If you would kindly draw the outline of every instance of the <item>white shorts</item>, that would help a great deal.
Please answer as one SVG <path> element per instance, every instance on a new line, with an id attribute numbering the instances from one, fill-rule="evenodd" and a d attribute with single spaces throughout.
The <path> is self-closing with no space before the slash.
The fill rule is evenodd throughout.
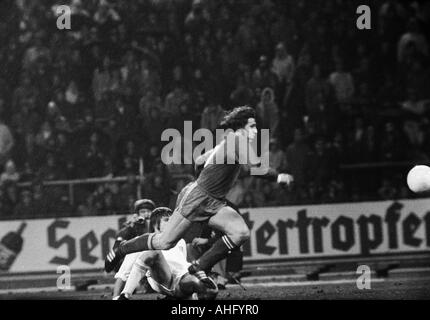
<path id="1" fill-rule="evenodd" d="M 117 279 L 120 279 L 125 282 L 126 282 L 133 266 L 135 262 L 141 253 L 142 252 L 134 252 L 136 253 L 127 254 L 124 259 L 123 263 L 122 263 L 120 268 L 113 278 Z"/>
<path id="2" fill-rule="evenodd" d="M 188 274 L 186 273 L 172 274 L 172 278 L 171 282 L 170 287 L 167 287 L 159 283 L 152 278 L 148 271 L 147 276 L 147 278 L 148 282 L 154 291 L 172 297 L 180 298 L 184 297 L 184 295 L 180 288 L 180 282 L 184 275 Z"/>

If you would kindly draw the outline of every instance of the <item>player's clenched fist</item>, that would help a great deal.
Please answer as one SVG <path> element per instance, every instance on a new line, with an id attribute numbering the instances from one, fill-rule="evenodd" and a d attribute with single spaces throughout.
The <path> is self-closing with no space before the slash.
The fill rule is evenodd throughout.
<path id="1" fill-rule="evenodd" d="M 294 181 L 293 176 L 288 174 L 282 173 L 280 174 L 278 174 L 277 183 L 281 184 L 285 184 L 289 185 Z"/>

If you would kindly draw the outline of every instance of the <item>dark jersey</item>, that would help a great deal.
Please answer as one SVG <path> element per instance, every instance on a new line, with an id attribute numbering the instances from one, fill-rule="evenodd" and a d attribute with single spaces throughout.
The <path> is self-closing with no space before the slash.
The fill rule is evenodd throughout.
<path id="1" fill-rule="evenodd" d="M 118 231 L 117 235 L 117 239 L 120 238 L 123 240 L 129 240 L 137 236 L 139 236 L 146 232 L 149 232 L 148 224 L 146 220 L 144 223 L 133 223 L 125 225 L 123 228 Z"/>
<path id="2" fill-rule="evenodd" d="M 229 145 L 226 139 L 224 140 L 213 149 L 203 155 L 202 158 L 204 162 L 203 166 L 197 180 L 197 184 L 206 192 L 213 197 L 223 200 L 236 181 L 239 175 L 241 167 L 239 163 L 239 137 L 235 135 L 233 144 Z"/>
<path id="3" fill-rule="evenodd" d="M 229 136 L 230 142 L 224 140 L 213 149 L 207 152 L 196 160 L 196 174 L 198 175 L 197 184 L 202 189 L 214 198 L 224 199 L 228 192 L 232 188 L 240 174 L 242 168 L 247 170 L 242 170 L 242 172 L 249 173 L 250 167 L 259 164 L 259 160 L 253 149 L 248 144 L 247 138 L 233 134 Z M 268 168 L 267 173 L 256 176 L 261 178 L 276 181 L 279 172 L 272 168 Z"/>

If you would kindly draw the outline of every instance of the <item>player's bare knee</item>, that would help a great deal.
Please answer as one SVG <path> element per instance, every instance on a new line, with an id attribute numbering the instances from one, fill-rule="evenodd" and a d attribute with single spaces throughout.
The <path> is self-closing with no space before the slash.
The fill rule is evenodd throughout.
<path id="1" fill-rule="evenodd" d="M 246 241 L 250 238 L 250 232 L 249 228 L 245 227 L 243 228 L 241 228 L 238 234 L 239 239 L 241 243 L 245 242 Z"/>
<path id="2" fill-rule="evenodd" d="M 237 228 L 232 229 L 229 233 L 228 231 L 227 235 L 236 245 L 240 245 L 242 244 L 250 238 L 250 232 L 246 225 L 244 226 L 239 225 L 235 227 Z"/>

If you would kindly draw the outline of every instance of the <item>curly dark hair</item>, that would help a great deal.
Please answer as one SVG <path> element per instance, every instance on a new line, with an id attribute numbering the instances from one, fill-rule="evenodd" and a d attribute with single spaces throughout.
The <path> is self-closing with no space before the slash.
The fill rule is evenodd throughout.
<path id="1" fill-rule="evenodd" d="M 249 118 L 254 118 L 256 117 L 254 109 L 248 106 L 240 106 L 235 108 L 230 112 L 225 115 L 218 128 L 227 129 L 231 129 L 235 131 L 240 128 L 244 128 L 247 123 Z"/>
<path id="2" fill-rule="evenodd" d="M 164 217 L 168 217 L 172 215 L 172 211 L 170 208 L 164 207 L 158 207 L 152 211 L 150 218 L 150 227 L 152 232 L 156 231 L 155 230 L 155 227 L 159 228 L 161 219 Z"/>

